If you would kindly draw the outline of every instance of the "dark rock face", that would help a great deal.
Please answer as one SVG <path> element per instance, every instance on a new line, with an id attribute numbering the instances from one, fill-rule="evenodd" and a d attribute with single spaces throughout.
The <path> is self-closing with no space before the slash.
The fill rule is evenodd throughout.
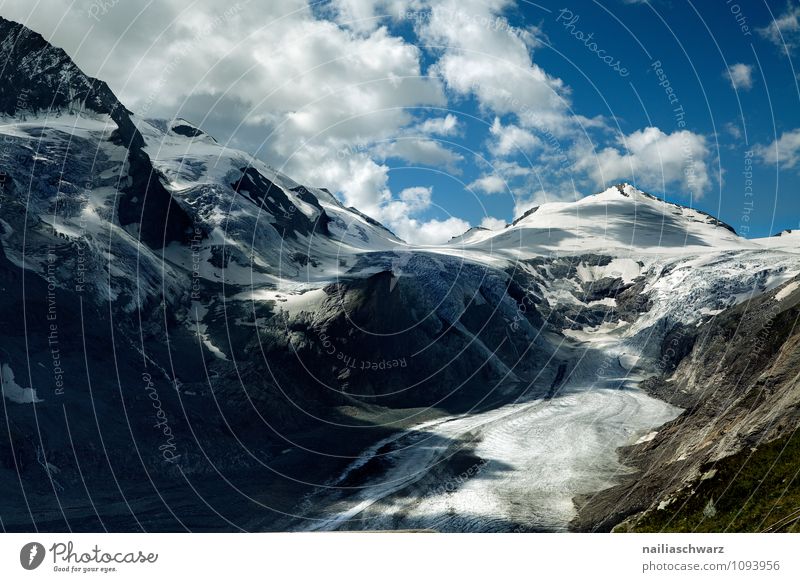
<path id="1" fill-rule="evenodd" d="M 47 43 L 40 35 L 19 24 L 0 17 L 0 57 L 3 63 L 0 87 L 0 113 L 7 115 L 47 113 L 57 115 L 63 112 L 87 110 L 110 116 L 117 126 L 116 142 L 128 149 L 131 183 L 118 185 L 121 193 L 118 206 L 119 220 L 122 225 L 139 224 L 141 240 L 150 246 L 158 248 L 172 241 L 187 241 L 191 221 L 163 186 L 144 149 L 144 140 L 131 119 L 130 113 L 118 100 L 106 83 L 87 76 L 75 65 L 64 51 Z"/>
<path id="2" fill-rule="evenodd" d="M 205 133 L 197 128 L 191 126 L 186 124 L 176 124 L 170 129 L 175 133 L 187 137 L 200 137 L 206 135 Z"/>
<path id="3" fill-rule="evenodd" d="M 294 189 L 299 199 L 313 207 L 317 214 L 312 219 L 297 209 L 296 205 L 291 202 L 284 191 L 258 172 L 255 168 L 241 168 L 242 176 L 230 186 L 237 192 L 248 197 L 261 208 L 274 217 L 276 229 L 285 236 L 294 237 L 298 234 L 305 235 L 314 234 L 326 236 L 330 234 L 328 226 L 331 220 L 315 197 L 305 188 L 301 186 Z"/>
<path id="4" fill-rule="evenodd" d="M 531 306 L 511 332 L 518 305 L 502 290 L 514 284 L 480 268 L 468 266 L 461 271 L 437 272 L 436 280 L 426 278 L 435 260 L 420 254 L 413 257 L 400 278 L 390 271 L 384 271 L 363 279 L 345 279 L 324 289 L 325 299 L 314 311 L 293 316 L 277 315 L 262 325 L 262 336 L 245 347 L 244 359 L 252 360 L 261 351 L 269 362 L 277 362 L 273 372 L 289 384 L 306 383 L 306 396 L 315 401 L 341 404 L 359 401 L 386 407 L 431 406 L 457 409 L 464 402 L 478 400 L 504 380 L 509 372 L 518 381 L 529 381 L 539 372 L 546 378 L 551 374 L 541 368 L 551 354 L 544 344 L 533 339 L 543 320 Z M 449 302 L 448 291 L 481 279 L 485 279 L 477 291 L 479 297 Z M 434 284 L 441 289 L 438 293 L 425 288 Z"/>
<path id="5" fill-rule="evenodd" d="M 26 113 L 49 112 L 57 113 L 76 107 L 84 107 L 100 113 L 111 114 L 118 108 L 124 109 L 105 83 L 84 75 L 71 60 L 64 51 L 49 44 L 38 34 L 19 24 L 0 17 L 0 57 L 3 63 L 2 77 L 4 82 L 0 85 L 0 112 L 11 117 L 18 112 Z"/>

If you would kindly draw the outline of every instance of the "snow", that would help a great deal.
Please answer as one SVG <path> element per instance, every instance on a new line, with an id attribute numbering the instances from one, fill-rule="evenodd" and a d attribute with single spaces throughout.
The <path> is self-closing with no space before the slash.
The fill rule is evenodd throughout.
<path id="1" fill-rule="evenodd" d="M 651 441 L 657 436 L 659 431 L 653 431 L 638 439 L 634 444 L 641 444 L 646 443 Z"/>
<path id="2" fill-rule="evenodd" d="M 207 332 L 208 326 L 203 322 L 208 312 L 208 308 L 198 301 L 193 301 L 191 312 L 193 315 L 193 321 L 187 322 L 191 331 L 197 332 L 198 337 L 210 352 L 216 357 L 221 360 L 228 361 L 227 355 L 212 342 Z"/>
<path id="3" fill-rule="evenodd" d="M 525 530 L 565 531 L 575 512 L 573 496 L 607 488 L 631 470 L 619 464 L 616 447 L 634 443 L 644 431 L 674 418 L 681 410 L 634 390 L 601 389 L 574 389 L 553 399 L 508 405 L 485 413 L 450 417 L 416 426 L 400 436 L 391 437 L 372 447 L 333 484 L 340 483 L 357 468 L 363 465 L 388 443 L 396 444 L 388 455 L 392 467 L 386 473 L 333 507 L 338 510 L 309 528 L 315 530 L 334 530 L 348 523 L 367 529 L 404 528 L 431 528 L 441 531 L 508 531 L 508 523 L 517 524 Z M 419 481 L 447 460 L 452 443 L 468 438 L 477 443 L 472 453 L 479 461 L 471 475 L 452 487 L 432 487 L 426 494 L 410 497 L 400 491 Z"/>
<path id="4" fill-rule="evenodd" d="M 196 222 L 205 224 L 210 234 L 201 244 L 200 277 L 241 285 L 272 285 L 283 280 L 324 284 L 336 280 L 344 274 L 345 265 L 355 265 L 358 255 L 368 251 L 391 250 L 404 244 L 387 231 L 342 205 L 328 192 L 314 188 L 307 188 L 330 218 L 330 237 L 317 233 L 309 236 L 294 232 L 287 236 L 270 226 L 276 219 L 265 208 L 248 197 L 236 193 L 231 186 L 240 176 L 242 168 L 252 168 L 282 191 L 292 206 L 284 208 L 281 204 L 282 213 L 290 215 L 295 211 L 312 222 L 319 216 L 321 210 L 300 198 L 297 183 L 248 154 L 219 144 L 206 134 L 190 138 L 161 130 L 163 123 L 133 118 L 146 140 L 146 150 L 154 165 L 166 179 L 166 187 Z M 209 265 L 212 247 L 234 248 L 238 251 L 224 270 Z M 185 266 L 184 248 L 174 244 L 164 255 L 172 264 Z M 292 259 L 298 256 L 309 257 L 304 266 Z"/>
<path id="5" fill-rule="evenodd" d="M 713 219 L 695 210 L 668 203 L 651 197 L 629 185 L 625 185 L 622 192 L 616 187 L 574 202 L 552 203 L 544 204 L 535 211 L 515 224 L 499 231 L 476 231 L 449 244 L 448 248 L 458 253 L 478 251 L 490 258 L 501 257 L 511 262 L 539 255 L 591 253 L 611 254 L 626 258 L 626 265 L 620 264 L 619 270 L 629 278 L 635 276 L 637 267 L 632 264 L 643 255 L 683 255 L 727 249 L 759 248 L 757 244 L 740 237 L 722 226 L 714 224 Z"/>
<path id="6" fill-rule="evenodd" d="M 277 308 L 291 316 L 297 315 L 302 312 L 314 312 L 328 296 L 322 288 L 296 292 L 295 293 L 266 289 L 255 289 L 237 294 L 231 299 L 241 301 L 271 301 L 275 303 Z"/>
<path id="7" fill-rule="evenodd" d="M 127 174 L 127 149 L 110 141 L 116 125 L 108 116 L 89 114 L 66 114 L 53 116 L 27 116 L 26 120 L 0 126 L 10 153 L 22 161 L 17 179 L 23 183 L 34 180 L 26 199 L 27 214 L 41 222 L 31 229 L 9 227 L 4 235 L 4 249 L 8 258 L 18 266 L 46 276 L 47 253 L 54 252 L 61 267 L 57 283 L 62 288 L 86 287 L 98 302 L 114 301 L 123 296 L 130 298 L 124 309 L 130 311 L 149 297 L 165 292 L 169 295 L 181 286 L 181 278 L 150 249 L 140 243 L 133 228 L 121 228 L 116 220 L 114 205 L 119 194 L 114 185 Z M 55 183 L 69 186 L 56 213 L 53 209 L 54 191 L 46 186 Z M 81 245 L 80 283 L 77 282 L 76 243 Z"/>
<path id="8" fill-rule="evenodd" d="M 771 237 L 756 239 L 752 239 L 752 242 L 765 248 L 776 250 L 782 250 L 786 252 L 796 253 L 800 253 L 800 230 L 793 230 L 789 231 L 785 231 L 775 236 Z"/>
<path id="9" fill-rule="evenodd" d="M 795 281 L 791 283 L 779 291 L 775 296 L 775 301 L 781 301 L 787 298 L 799 288 L 800 288 L 800 282 Z"/>
<path id="10" fill-rule="evenodd" d="M 23 388 L 16 383 L 14 373 L 8 364 L 3 364 L 0 368 L 0 383 L 3 395 L 12 402 L 20 404 L 29 404 L 42 401 L 37 395 L 36 390 L 32 388 Z"/>

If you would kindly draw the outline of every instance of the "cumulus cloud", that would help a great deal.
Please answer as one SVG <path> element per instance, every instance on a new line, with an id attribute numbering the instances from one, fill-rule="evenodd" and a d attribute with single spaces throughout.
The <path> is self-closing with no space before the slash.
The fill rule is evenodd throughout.
<path id="1" fill-rule="evenodd" d="M 528 211 L 535 207 L 550 203 L 571 202 L 581 198 L 580 194 L 576 192 L 570 183 L 565 183 L 548 190 L 542 189 L 535 190 L 529 193 L 521 189 L 515 192 L 516 195 L 514 209 L 514 215 L 515 219 L 520 217 Z"/>
<path id="2" fill-rule="evenodd" d="M 777 47 L 781 49 L 785 47 L 790 50 L 794 50 L 800 46 L 800 4 L 795 4 L 789 2 L 784 12 L 764 28 L 757 29 L 760 35 L 767 39 Z"/>
<path id="3" fill-rule="evenodd" d="M 499 157 L 520 154 L 529 154 L 531 150 L 540 144 L 539 140 L 532 132 L 513 124 L 503 125 L 496 116 L 490 130 L 491 142 L 488 148 L 492 154 Z"/>
<path id="4" fill-rule="evenodd" d="M 461 127 L 459 122 L 455 115 L 448 113 L 446 116 L 426 119 L 421 123 L 415 126 L 414 130 L 420 133 L 433 135 L 448 136 L 458 135 L 461 131 Z"/>
<path id="5" fill-rule="evenodd" d="M 521 118 L 534 111 L 543 117 L 549 116 L 560 125 L 565 122 L 566 100 L 567 90 L 563 81 L 545 72 L 531 57 L 531 48 L 537 44 L 537 30 L 533 28 L 516 28 L 510 25 L 502 12 L 515 4 L 509 0 L 444 0 L 431 4 L 427 17 L 417 22 L 417 32 L 421 39 L 431 45 L 442 47 L 439 58 L 431 69 L 444 80 L 450 92 L 462 97 L 474 96 L 484 110 L 500 115 L 514 114 Z"/>
<path id="6" fill-rule="evenodd" d="M 724 126 L 725 131 L 733 138 L 737 140 L 741 139 L 743 135 L 740 127 L 738 124 L 731 122 L 726 122 Z"/>
<path id="7" fill-rule="evenodd" d="M 353 206 L 365 213 L 376 218 L 380 215 L 382 207 L 390 202 L 392 198 L 392 194 L 388 187 L 388 177 L 389 167 L 384 164 L 379 164 L 366 154 L 360 153 L 348 157 L 344 160 L 339 160 L 334 156 L 322 157 L 314 171 L 319 184 L 336 184 L 347 206 Z"/>
<path id="8" fill-rule="evenodd" d="M 575 165 L 579 169 L 586 171 L 598 187 L 605 187 L 611 182 L 622 179 L 633 179 L 642 186 L 660 189 L 666 186 L 680 186 L 698 198 L 711 188 L 711 180 L 708 167 L 709 150 L 704 136 L 685 130 L 667 134 L 655 127 L 649 127 L 623 137 L 620 144 L 624 149 L 608 147 L 594 153 L 581 152 Z"/>
<path id="9" fill-rule="evenodd" d="M 423 0 L 331 0 L 329 6 L 330 16 L 341 26 L 363 33 L 371 32 L 380 26 L 388 19 L 398 19 L 405 18 L 409 13 L 419 11 L 424 5 Z M 323 4 L 320 8 L 325 9 Z"/>
<path id="10" fill-rule="evenodd" d="M 782 169 L 796 169 L 800 164 L 800 128 L 783 133 L 780 138 L 765 146 L 761 145 L 756 146 L 754 151 L 759 158 L 766 163 L 771 164 L 777 164 Z"/>
<path id="11" fill-rule="evenodd" d="M 488 174 L 480 177 L 467 186 L 469 189 L 479 191 L 488 194 L 497 194 L 506 191 L 508 187 L 506 182 L 503 178 L 496 174 Z"/>
<path id="12" fill-rule="evenodd" d="M 435 167 L 442 167 L 451 173 L 456 174 L 460 173 L 458 166 L 463 160 L 463 156 L 443 146 L 439 143 L 430 139 L 402 138 L 386 144 L 381 144 L 374 149 L 375 154 L 387 158 L 397 158 L 405 161 L 413 165 L 417 164 Z"/>
<path id="13" fill-rule="evenodd" d="M 487 229 L 492 230 L 503 230 L 507 225 L 505 220 L 489 216 L 485 216 L 482 220 L 480 226 Z"/>
<path id="14" fill-rule="evenodd" d="M 495 160 L 490 164 L 485 164 L 489 170 L 467 186 L 469 189 L 487 194 L 495 194 L 507 192 L 511 192 L 511 184 L 521 177 L 534 178 L 534 174 L 531 169 L 520 165 L 517 162 L 505 160 Z"/>
<path id="15" fill-rule="evenodd" d="M 462 234 L 470 228 L 470 224 L 462 219 L 454 217 L 450 217 L 444 220 L 433 219 L 425 222 L 421 222 L 414 219 L 409 219 L 400 226 L 396 226 L 398 234 L 406 240 L 415 242 L 416 244 L 429 245 L 439 245 L 444 243 L 454 237 Z"/>
<path id="16" fill-rule="evenodd" d="M 741 63 L 737 63 L 729 67 L 725 74 L 725 75 L 730 81 L 734 89 L 739 90 L 748 90 L 752 88 L 753 84 L 753 80 L 752 76 L 753 72 L 753 66 Z"/>
<path id="17" fill-rule="evenodd" d="M 54 0 L 46 7 L 32 6 L 26 0 L 11 0 L 3 3 L 3 15 L 23 22 L 69 53 L 87 73 L 106 80 L 124 103 L 135 112 L 148 117 L 185 115 L 195 122 L 220 128 L 224 132 L 218 138 L 248 149 L 301 182 L 328 186 L 367 213 L 384 203 L 387 197 L 384 165 L 368 157 L 370 145 L 394 137 L 417 119 L 410 112 L 421 106 L 446 106 L 442 80 L 422 73 L 420 48 L 391 33 L 369 14 L 408 6 L 409 2 L 384 2 L 369 8 L 370 2 L 339 2 L 338 11 L 372 24 L 354 30 L 316 15 L 307 1 L 235 0 L 225 6 L 211 0 L 170 0 L 149 4 L 146 10 L 129 2 L 99 4 L 93 0 Z M 459 159 L 423 142 L 417 147 L 446 164 L 455 164 Z M 359 144 L 358 155 L 337 155 Z M 453 122 L 447 120 L 440 125 L 443 130 L 453 130 Z M 231 119 L 229 105 L 233 104 L 238 119 Z"/>
<path id="18" fill-rule="evenodd" d="M 444 220 L 434 219 L 428 221 L 419 219 L 418 215 L 431 207 L 432 187 L 413 187 L 402 190 L 397 198 L 385 205 L 381 210 L 379 218 L 401 238 L 405 240 L 416 244 L 433 245 L 443 244 L 453 237 L 461 234 L 470 228 L 469 223 L 459 218 L 451 217 Z"/>

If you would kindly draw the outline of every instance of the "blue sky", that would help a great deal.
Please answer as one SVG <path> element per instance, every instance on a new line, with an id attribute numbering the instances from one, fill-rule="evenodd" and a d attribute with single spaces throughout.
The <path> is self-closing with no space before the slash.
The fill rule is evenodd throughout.
<path id="1" fill-rule="evenodd" d="M 800 195 L 798 169 L 766 159 L 769 145 L 800 126 L 800 104 L 796 74 L 791 59 L 797 56 L 790 32 L 785 34 L 786 47 L 772 41 L 764 29 L 791 10 L 790 5 L 773 2 L 772 10 L 755 2 L 743 6 L 721 2 L 686 3 L 606 3 L 609 11 L 591 1 L 581 1 L 550 9 L 522 2 L 503 13 L 512 27 L 536 26 L 541 44 L 533 49 L 533 61 L 570 87 L 571 110 L 577 115 L 604 118 L 610 130 L 589 132 L 595 147 L 601 150 L 610 144 L 625 152 L 617 133 L 629 134 L 647 127 L 656 127 L 667 134 L 684 129 L 705 138 L 707 155 L 700 159 L 708 169 L 709 185 L 700 189 L 662 175 L 656 166 L 637 173 L 634 165 L 628 178 L 609 176 L 609 184 L 621 179 L 636 181 L 641 187 L 675 202 L 691 205 L 723 218 L 745 236 L 765 236 L 786 228 L 800 227 Z M 514 215 L 515 204 L 533 189 L 527 175 L 509 178 L 506 192 L 475 198 L 461 191 L 461 182 L 472 183 L 484 174 L 476 163 L 465 163 L 463 176 L 448 179 L 440 175 L 419 176 L 419 171 L 394 170 L 389 183 L 397 190 L 416 184 L 434 184 L 434 199 L 474 224 L 480 224 L 483 212 L 507 220 Z M 487 125 L 465 117 L 471 115 L 491 123 L 479 100 L 470 96 L 453 104 L 453 111 L 467 127 L 463 138 L 467 146 L 493 160 L 485 145 Z M 540 152 L 521 141 L 518 153 L 502 157 L 535 172 Z M 543 181 L 544 191 L 537 201 L 573 198 L 557 180 Z M 575 170 L 576 196 L 589 194 L 601 187 Z M 590 33 L 599 50 L 614 57 L 611 67 L 586 45 Z M 671 102 L 655 71 L 662 69 L 678 100 Z M 741 76 L 736 88 L 726 71 L 741 63 Z M 498 117 L 503 125 L 515 124 L 514 112 Z M 617 61 L 630 73 L 620 76 Z M 434 63 L 438 52 L 433 49 L 429 63 Z M 397 29 L 411 39 L 412 31 Z"/>
<path id="2" fill-rule="evenodd" d="M 800 4 L 797 0 L 692 2 L 685 0 L 572 0 L 561 4 L 503 0 L 336 0 L 326 2 L 242 0 L 224 7 L 210 0 L 135 3 L 56 0 L 46 8 L 20 0 L 0 3 L 1 14 L 26 24 L 69 52 L 86 72 L 104 79 L 133 111 L 145 117 L 183 116 L 232 146 L 249 150 L 299 181 L 335 190 L 344 201 L 378 218 L 408 241 L 440 243 L 474 225 L 498 228 L 531 206 L 545 202 L 574 200 L 621 181 L 634 182 L 644 190 L 715 214 L 746 236 L 765 236 L 800 224 L 800 92 L 794 63 L 800 51 Z"/>

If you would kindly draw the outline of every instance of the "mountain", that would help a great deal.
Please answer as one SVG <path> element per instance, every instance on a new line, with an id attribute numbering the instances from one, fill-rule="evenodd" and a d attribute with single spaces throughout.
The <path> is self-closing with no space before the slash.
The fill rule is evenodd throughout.
<path id="1" fill-rule="evenodd" d="M 519 253 L 536 254 L 634 250 L 651 254 L 667 254 L 699 252 L 704 248 L 742 248 L 748 246 L 747 241 L 737 236 L 733 228 L 702 212 L 675 204 L 668 203 L 643 192 L 628 184 L 620 184 L 600 193 L 586 197 L 576 202 L 544 204 L 532 209 L 500 231 L 472 230 L 468 235 L 449 243 L 471 251 L 475 249 L 490 254 L 494 248 L 501 252 L 509 252 L 515 248 L 512 258 L 520 257 Z"/>
<path id="2" fill-rule="evenodd" d="M 143 119 L 126 109 L 104 83 L 84 75 L 65 53 L 19 24 L 1 19 L 3 68 L 0 74 L 0 208 L 0 366 L 4 413 L 0 420 L 0 514 L 5 530 L 135 531 L 426 528 L 451 531 L 540 531 L 609 528 L 663 503 L 700 477 L 706 464 L 787 438 L 796 423 L 791 371 L 797 351 L 791 326 L 800 261 L 793 235 L 748 241 L 708 214 L 659 200 L 625 183 L 574 203 L 543 204 L 500 231 L 474 229 L 440 247 L 414 247 L 355 208 L 347 208 L 326 189 L 301 184 L 246 153 L 229 148 L 185 119 Z M 754 310 L 770 314 L 780 304 L 781 324 L 743 385 L 771 391 L 752 415 L 744 404 L 728 417 L 725 402 L 703 390 L 708 383 L 732 383 L 735 374 L 713 370 L 730 348 L 735 371 L 755 337 L 736 328 Z M 719 431 L 707 446 L 701 431 L 710 418 L 733 425 L 735 434 Z M 626 475 L 652 471 L 652 485 L 640 493 Z M 733 386 L 725 393 L 746 399 L 749 393 Z M 661 453 L 687 450 L 686 460 Z"/>

